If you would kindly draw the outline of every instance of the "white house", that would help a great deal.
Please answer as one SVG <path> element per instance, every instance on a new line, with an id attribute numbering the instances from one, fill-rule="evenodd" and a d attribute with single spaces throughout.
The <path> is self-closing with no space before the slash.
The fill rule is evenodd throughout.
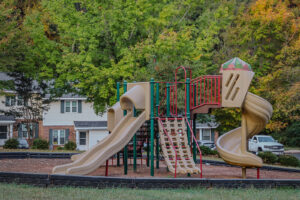
<path id="1" fill-rule="evenodd" d="M 86 98 L 78 95 L 67 94 L 57 99 L 49 104 L 49 109 L 43 112 L 42 129 L 40 137 L 49 140 L 50 145 L 52 148 L 56 148 L 59 146 L 63 146 L 68 140 L 76 142 L 78 150 L 86 150 L 90 148 L 98 142 L 108 135 L 107 126 L 107 117 L 106 113 L 101 116 L 95 114 L 92 103 L 88 102 Z"/>

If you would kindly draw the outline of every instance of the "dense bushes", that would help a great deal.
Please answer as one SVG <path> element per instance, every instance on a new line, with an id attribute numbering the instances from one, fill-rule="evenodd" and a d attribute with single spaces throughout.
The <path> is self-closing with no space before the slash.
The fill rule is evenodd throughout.
<path id="1" fill-rule="evenodd" d="M 64 150 L 64 147 L 59 146 L 58 148 L 57 146 L 57 150 Z"/>
<path id="2" fill-rule="evenodd" d="M 39 139 L 35 139 L 33 142 L 32 150 L 33 149 L 40 149 L 44 150 L 49 149 L 49 143 L 45 140 Z"/>
<path id="3" fill-rule="evenodd" d="M 8 139 L 5 143 L 3 147 L 3 148 L 8 149 L 17 149 L 19 144 L 18 140 L 14 138 L 10 139 Z"/>
<path id="4" fill-rule="evenodd" d="M 261 152 L 257 155 L 262 158 L 263 162 L 268 164 L 272 164 L 276 163 L 278 159 L 276 155 L 271 152 Z"/>
<path id="5" fill-rule="evenodd" d="M 77 144 L 71 141 L 69 141 L 64 145 L 64 149 L 67 150 L 75 150 L 77 146 L 75 145 Z"/>
<path id="6" fill-rule="evenodd" d="M 271 152 L 262 152 L 257 155 L 262 158 L 263 162 L 269 164 L 279 163 L 280 165 L 289 166 L 300 167 L 300 161 L 295 157 L 291 155 L 281 155 L 277 156 Z"/>
<path id="7" fill-rule="evenodd" d="M 209 147 L 205 146 L 200 146 L 200 148 L 202 155 L 216 155 L 217 153 L 217 151 L 215 150 L 211 150 Z"/>
<path id="8" fill-rule="evenodd" d="M 278 161 L 281 165 L 288 166 L 292 166 L 296 167 L 299 166 L 300 168 L 300 161 L 295 157 L 291 155 L 282 155 L 278 157 Z"/>
<path id="9" fill-rule="evenodd" d="M 295 146 L 300 147 L 300 121 L 296 121 L 298 122 L 295 122 L 286 128 L 284 131 L 278 132 L 273 133 L 272 136 L 281 143 L 288 146 Z"/>

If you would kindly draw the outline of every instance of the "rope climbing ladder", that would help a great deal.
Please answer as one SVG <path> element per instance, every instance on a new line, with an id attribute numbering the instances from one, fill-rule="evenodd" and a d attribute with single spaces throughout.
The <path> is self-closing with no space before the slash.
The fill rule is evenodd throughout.
<path id="1" fill-rule="evenodd" d="M 157 118 L 159 121 L 159 132 L 161 140 L 161 146 L 164 158 L 169 170 L 174 173 L 176 178 L 176 173 L 183 174 L 191 173 L 192 174 L 196 173 L 197 174 L 201 172 L 199 168 L 196 165 L 192 157 L 189 144 L 188 144 L 186 123 L 184 118 Z"/>

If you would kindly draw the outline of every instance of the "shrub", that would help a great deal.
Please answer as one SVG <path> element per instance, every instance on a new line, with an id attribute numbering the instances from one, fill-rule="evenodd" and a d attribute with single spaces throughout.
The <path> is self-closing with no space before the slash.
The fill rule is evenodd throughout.
<path id="1" fill-rule="evenodd" d="M 211 150 L 209 147 L 205 146 L 200 146 L 200 148 L 202 155 L 216 155 L 217 153 L 217 151 L 215 150 Z"/>
<path id="2" fill-rule="evenodd" d="M 257 155 L 260 157 L 261 157 L 264 163 L 272 164 L 276 163 L 278 159 L 276 155 L 271 152 L 261 152 Z"/>
<path id="3" fill-rule="evenodd" d="M 49 144 L 46 140 L 38 139 L 40 138 L 36 139 L 33 141 L 33 144 L 32 148 L 35 149 L 43 149 L 41 150 L 49 149 Z"/>
<path id="4" fill-rule="evenodd" d="M 57 146 L 57 150 L 64 150 L 64 147 L 59 146 L 58 148 Z"/>
<path id="5" fill-rule="evenodd" d="M 300 161 L 295 157 L 291 155 L 280 155 L 278 158 L 278 160 L 281 165 L 288 166 L 293 166 L 297 167 L 298 165 L 300 168 Z"/>
<path id="6" fill-rule="evenodd" d="M 69 141 L 64 145 L 64 149 L 67 150 L 75 150 L 77 146 L 75 145 L 77 144 L 71 141 Z"/>
<path id="7" fill-rule="evenodd" d="M 18 140 L 14 138 L 10 139 L 8 139 L 5 143 L 3 147 L 3 148 L 8 149 L 17 149 L 19 144 Z"/>

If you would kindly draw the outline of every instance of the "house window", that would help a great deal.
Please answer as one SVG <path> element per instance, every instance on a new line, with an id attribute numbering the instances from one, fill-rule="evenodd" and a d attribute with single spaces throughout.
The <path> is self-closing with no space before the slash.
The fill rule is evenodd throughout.
<path id="1" fill-rule="evenodd" d="M 72 112 L 77 112 L 77 101 L 72 101 Z"/>
<path id="2" fill-rule="evenodd" d="M 31 130 L 28 131 L 27 128 L 28 125 L 26 124 L 21 124 L 21 136 L 22 138 L 26 138 L 27 140 L 28 136 L 28 132 L 30 133 L 31 139 L 33 136 L 32 132 L 33 128 L 32 124 L 29 124 L 29 128 Z"/>
<path id="3" fill-rule="evenodd" d="M 53 130 L 53 144 L 56 145 L 64 145 L 65 143 L 65 130 Z"/>
<path id="4" fill-rule="evenodd" d="M 7 139 L 7 126 L 0 126 L 0 139 Z"/>
<path id="5" fill-rule="evenodd" d="M 66 101 L 65 106 L 65 112 L 77 112 L 77 104 L 78 106 L 77 101 Z"/>
<path id="6" fill-rule="evenodd" d="M 17 101 L 17 105 L 20 106 L 24 105 L 24 100 L 22 96 L 18 96 Z"/>
<path id="7" fill-rule="evenodd" d="M 211 129 L 202 129 L 202 140 L 209 140 L 210 142 L 211 138 Z"/>
<path id="8" fill-rule="evenodd" d="M 5 105 L 8 106 L 15 106 L 16 104 L 16 97 L 14 96 L 6 96 L 6 100 Z"/>
<path id="9" fill-rule="evenodd" d="M 70 112 L 70 101 L 66 101 L 66 106 L 65 110 L 66 112 Z"/>
<path id="10" fill-rule="evenodd" d="M 80 132 L 79 137 L 79 144 L 82 145 L 86 145 L 86 132 Z"/>

